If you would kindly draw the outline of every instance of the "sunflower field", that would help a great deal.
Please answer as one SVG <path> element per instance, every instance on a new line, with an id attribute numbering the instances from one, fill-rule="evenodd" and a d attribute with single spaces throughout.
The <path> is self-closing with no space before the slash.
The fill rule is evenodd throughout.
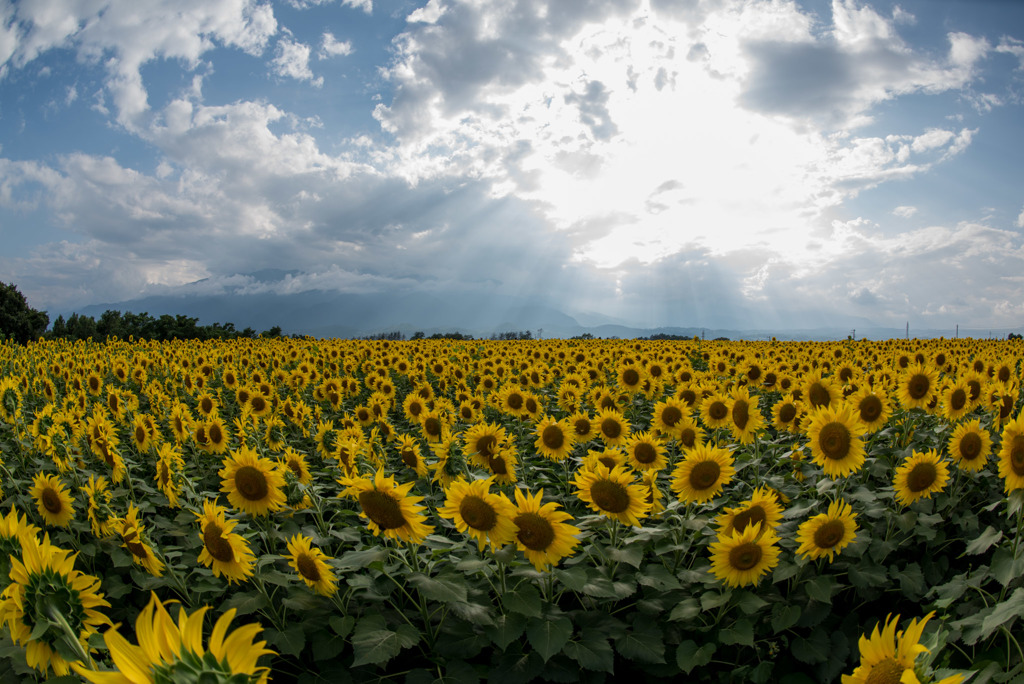
<path id="1" fill-rule="evenodd" d="M 284 339 L 155 342 L 112 340 L 0 345 L 0 680 L 81 682 L 597 682 L 631 676 L 708 682 L 1024 682 L 1024 417 L 1021 413 L 1021 340 L 915 340 L 820 342 L 649 341 L 645 340 L 387 341 Z"/>

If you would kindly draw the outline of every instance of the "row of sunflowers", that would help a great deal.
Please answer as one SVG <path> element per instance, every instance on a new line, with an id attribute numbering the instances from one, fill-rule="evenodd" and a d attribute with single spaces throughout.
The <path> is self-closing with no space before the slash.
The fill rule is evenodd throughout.
<path id="1" fill-rule="evenodd" d="M 54 341 L 0 346 L 0 624 L 0 676 L 99 682 L 247 681 L 603 681 L 610 676 L 687 677 L 700 681 L 999 682 L 1022 676 L 1024 649 L 1013 625 L 1024 611 L 1024 418 L 1021 414 L 1021 345 L 1018 341 L 902 340 L 830 343 L 579 340 L 521 341 L 367 341 L 276 339 L 165 343 L 110 339 L 103 343 Z"/>

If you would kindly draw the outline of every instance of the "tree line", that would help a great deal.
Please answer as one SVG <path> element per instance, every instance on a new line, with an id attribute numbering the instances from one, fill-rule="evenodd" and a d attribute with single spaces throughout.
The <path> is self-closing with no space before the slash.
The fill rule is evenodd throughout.
<path id="1" fill-rule="evenodd" d="M 48 312 L 33 309 L 15 285 L 0 282 L 0 340 L 12 340 L 22 345 L 34 339 L 102 340 L 109 337 L 159 340 L 186 339 L 225 339 L 281 336 L 281 329 L 278 325 L 259 333 L 249 326 L 239 331 L 231 322 L 200 325 L 198 317 L 163 314 L 157 318 L 147 313 L 122 312 L 108 309 L 97 320 L 91 316 L 73 313 L 66 319 L 60 314 L 54 321 L 51 329 Z"/>

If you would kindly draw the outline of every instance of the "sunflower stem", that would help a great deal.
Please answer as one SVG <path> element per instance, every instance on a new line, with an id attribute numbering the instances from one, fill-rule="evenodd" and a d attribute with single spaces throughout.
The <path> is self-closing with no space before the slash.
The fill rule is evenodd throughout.
<path id="1" fill-rule="evenodd" d="M 96 670 L 96 664 L 81 643 L 78 636 L 74 632 L 63 614 L 53 602 L 47 601 L 46 613 L 51 623 L 59 627 L 66 637 L 65 641 L 72 649 L 80 660 L 91 670 Z"/>

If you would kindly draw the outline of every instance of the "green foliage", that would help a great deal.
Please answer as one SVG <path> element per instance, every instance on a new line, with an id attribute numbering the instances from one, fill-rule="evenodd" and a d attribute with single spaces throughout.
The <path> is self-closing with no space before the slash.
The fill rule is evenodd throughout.
<path id="1" fill-rule="evenodd" d="M 14 284 L 7 284 L 0 281 L 0 340 L 9 339 L 21 344 L 25 344 L 42 336 L 49 324 L 49 317 L 45 311 L 38 311 L 29 306 L 25 297 Z"/>

